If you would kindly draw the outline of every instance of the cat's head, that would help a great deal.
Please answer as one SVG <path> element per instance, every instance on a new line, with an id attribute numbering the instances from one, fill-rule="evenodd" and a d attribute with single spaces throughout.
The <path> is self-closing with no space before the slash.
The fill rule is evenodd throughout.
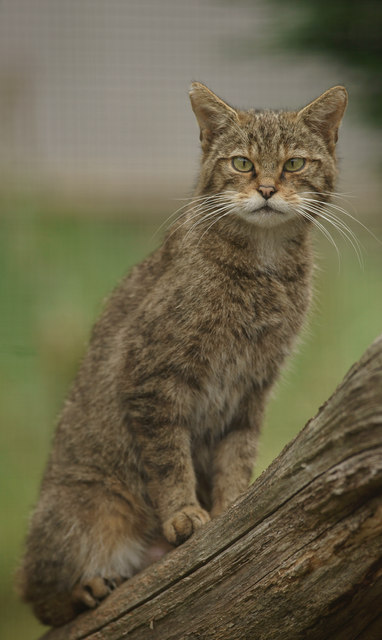
<path id="1" fill-rule="evenodd" d="M 336 175 L 335 147 L 340 123 L 347 104 L 347 92 L 343 86 L 333 87 L 299 111 L 243 111 L 232 108 L 201 83 L 195 82 L 191 85 L 190 98 L 200 129 L 200 136 L 203 154 L 198 194 L 212 196 L 219 193 L 217 202 L 226 203 L 227 210 L 244 218 L 248 221 L 264 227 L 276 226 L 296 217 L 304 205 L 304 199 L 313 197 L 323 201 L 327 200 L 333 188 Z"/>

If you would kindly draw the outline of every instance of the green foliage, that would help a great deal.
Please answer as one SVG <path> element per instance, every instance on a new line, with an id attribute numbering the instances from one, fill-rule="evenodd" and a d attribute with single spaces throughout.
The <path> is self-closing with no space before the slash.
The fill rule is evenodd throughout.
<path id="1" fill-rule="evenodd" d="M 137 224 L 125 219 L 76 218 L 51 212 L 49 216 L 27 203 L 22 207 L 3 208 L 3 215 L 0 219 L 0 424 L 1 516 L 0 539 L 1 556 L 0 579 L 0 637 L 5 640 L 36 637 L 43 632 L 26 607 L 18 602 L 12 588 L 12 575 L 20 555 L 29 512 L 35 500 L 56 417 L 85 347 L 91 326 L 101 307 L 102 300 L 130 266 L 140 260 L 153 248 L 152 233 L 160 224 Z M 367 247 L 365 272 L 361 270 L 354 254 L 341 243 L 343 256 L 342 267 L 339 274 L 335 251 L 329 244 L 318 244 L 321 270 L 316 277 L 317 300 L 303 344 L 275 393 L 269 408 L 259 453 L 257 472 L 261 471 L 314 413 L 333 390 L 353 361 L 357 359 L 380 330 L 380 278 L 382 257 L 376 243 L 364 236 Z"/>

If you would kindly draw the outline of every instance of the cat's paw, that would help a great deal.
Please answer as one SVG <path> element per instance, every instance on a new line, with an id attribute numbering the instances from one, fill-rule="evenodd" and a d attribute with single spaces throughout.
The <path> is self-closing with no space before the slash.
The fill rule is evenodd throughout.
<path id="1" fill-rule="evenodd" d="M 81 604 L 88 608 L 95 608 L 118 586 L 124 581 L 124 578 L 117 576 L 106 578 L 96 576 L 80 583 L 75 586 L 72 592 L 72 598 L 73 602 Z"/>
<path id="2" fill-rule="evenodd" d="M 210 520 L 210 517 L 207 511 L 198 506 L 186 506 L 177 512 L 163 524 L 163 531 L 166 538 L 170 544 L 179 545 L 189 538 L 192 534 L 204 524 Z"/>

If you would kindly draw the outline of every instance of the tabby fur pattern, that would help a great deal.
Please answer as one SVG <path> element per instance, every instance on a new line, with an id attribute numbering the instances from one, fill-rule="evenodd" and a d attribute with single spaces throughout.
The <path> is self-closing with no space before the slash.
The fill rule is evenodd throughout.
<path id="1" fill-rule="evenodd" d="M 303 210 L 304 193 L 314 193 L 319 202 L 327 202 L 336 178 L 335 142 L 348 97 L 343 87 L 332 88 L 300 111 L 245 111 L 232 108 L 201 83 L 191 85 L 190 98 L 199 125 L 202 150 L 201 169 L 194 196 L 172 224 L 160 248 L 132 270 L 112 294 L 92 332 L 90 344 L 60 417 L 37 504 L 31 519 L 25 554 L 19 573 L 19 586 L 24 600 L 31 603 L 38 618 L 46 624 L 60 626 L 85 609 L 95 607 L 117 585 L 187 538 L 234 502 L 250 483 L 265 404 L 285 359 L 289 355 L 303 323 L 311 297 L 312 258 L 311 231 L 318 216 Z M 295 172 L 286 170 L 288 160 L 304 159 L 304 166 Z M 236 170 L 233 157 L 247 170 Z"/>

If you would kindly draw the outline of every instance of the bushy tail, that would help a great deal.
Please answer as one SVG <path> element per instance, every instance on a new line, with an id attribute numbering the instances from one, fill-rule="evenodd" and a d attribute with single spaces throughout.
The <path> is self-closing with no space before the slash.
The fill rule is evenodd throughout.
<path id="1" fill-rule="evenodd" d="M 24 602 L 31 605 L 36 616 L 42 623 L 49 626 L 58 627 L 64 625 L 87 608 L 83 603 L 73 600 L 71 591 L 57 591 L 57 585 L 44 585 L 44 588 L 34 580 L 28 579 L 22 567 L 16 574 L 16 589 L 19 595 Z"/>

